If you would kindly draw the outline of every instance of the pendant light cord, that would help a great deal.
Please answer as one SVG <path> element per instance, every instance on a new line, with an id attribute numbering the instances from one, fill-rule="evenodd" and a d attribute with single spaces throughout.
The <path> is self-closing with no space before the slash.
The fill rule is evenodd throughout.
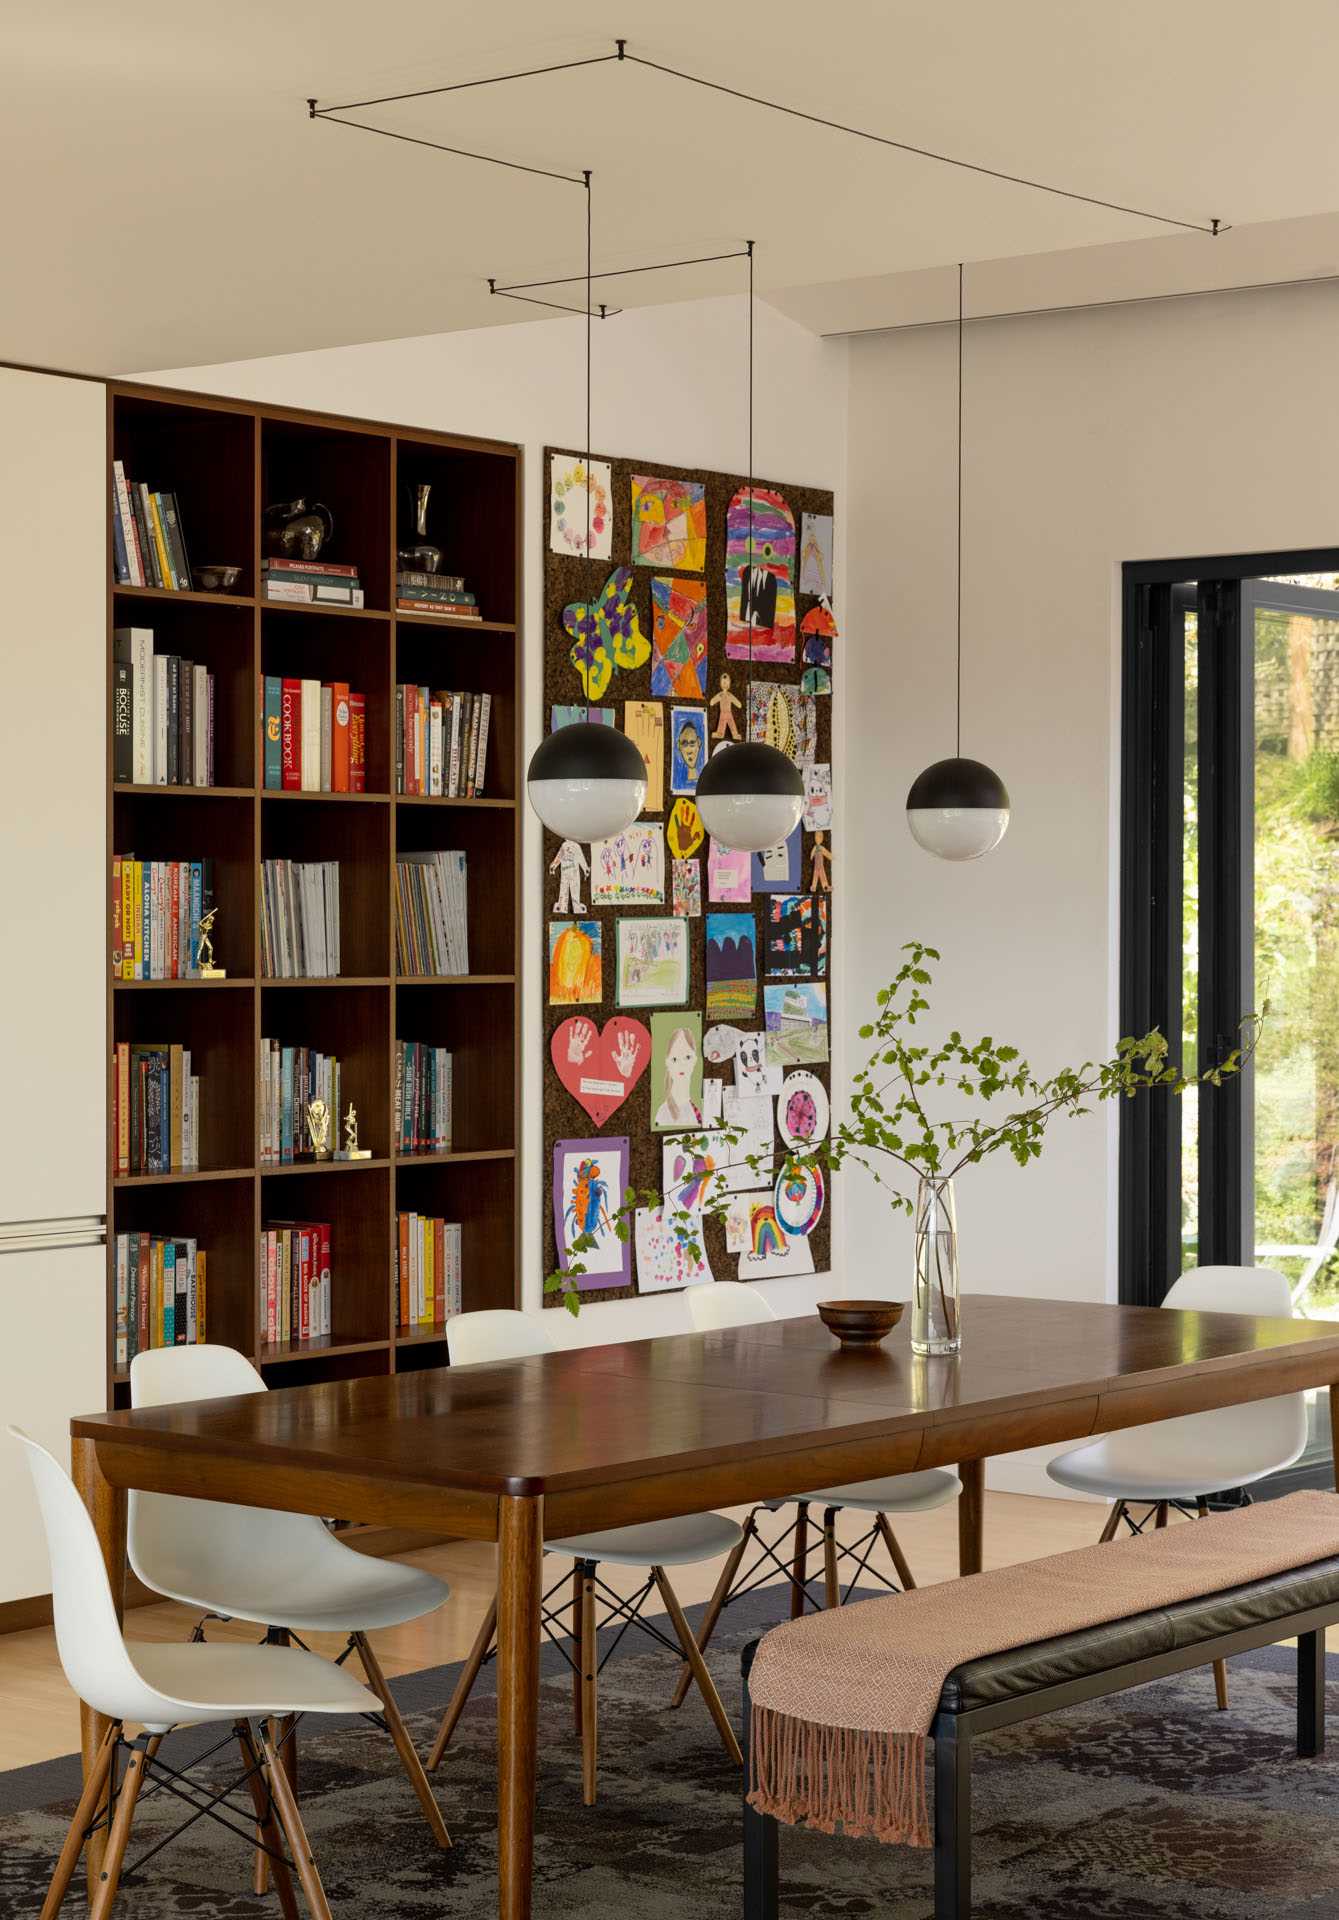
<path id="1" fill-rule="evenodd" d="M 956 542 L 956 756 L 961 758 L 962 638 L 962 536 L 963 514 L 963 343 L 964 337 L 963 262 L 958 263 L 957 388 L 957 519 Z"/>
<path id="2" fill-rule="evenodd" d="M 592 171 L 586 168 L 583 172 L 586 201 L 585 342 L 585 470 L 586 524 L 585 558 L 592 558 L 591 543 L 593 474 L 591 460 L 592 432 Z M 589 700 L 586 711 L 587 723 L 592 718 Z"/>
<path id="3" fill-rule="evenodd" d="M 754 297 L 754 242 L 751 238 L 747 243 L 747 390 L 748 396 L 747 419 L 747 462 L 748 540 L 746 578 L 749 594 L 748 625 L 748 677 L 745 708 L 745 741 L 748 737 L 753 688 L 755 608 L 753 593 L 753 580 L 755 564 L 754 547 Z"/>

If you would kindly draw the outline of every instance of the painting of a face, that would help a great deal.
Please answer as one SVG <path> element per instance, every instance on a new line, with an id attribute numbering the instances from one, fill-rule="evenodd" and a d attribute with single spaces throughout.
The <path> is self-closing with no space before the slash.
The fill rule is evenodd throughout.
<path id="1" fill-rule="evenodd" d="M 696 778 L 700 749 L 700 741 L 696 731 L 691 725 L 685 724 L 679 733 L 679 752 L 689 776 Z"/>
<path id="2" fill-rule="evenodd" d="M 652 1014 L 652 1128 L 657 1131 L 692 1128 L 702 1125 L 702 1016 L 698 1013 L 677 1012 Z"/>
<path id="3" fill-rule="evenodd" d="M 695 792 L 698 779 L 707 759 L 706 710 L 701 707 L 676 707 L 672 710 L 670 730 L 671 752 L 671 792 L 689 797 Z"/>

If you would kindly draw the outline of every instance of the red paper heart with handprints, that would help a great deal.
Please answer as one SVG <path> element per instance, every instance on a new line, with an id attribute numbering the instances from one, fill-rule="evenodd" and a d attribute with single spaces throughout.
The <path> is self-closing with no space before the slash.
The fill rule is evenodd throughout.
<path id="1" fill-rule="evenodd" d="M 641 1021 L 617 1014 L 600 1031 L 594 1020 L 581 1016 L 569 1017 L 558 1026 L 551 1039 L 551 1057 L 561 1083 L 588 1114 L 596 1127 L 601 1127 L 630 1094 L 651 1061 L 651 1036 Z"/>

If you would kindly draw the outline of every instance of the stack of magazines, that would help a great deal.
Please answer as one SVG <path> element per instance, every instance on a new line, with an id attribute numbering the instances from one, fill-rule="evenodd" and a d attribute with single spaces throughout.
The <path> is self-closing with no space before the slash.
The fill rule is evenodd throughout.
<path id="1" fill-rule="evenodd" d="M 448 976 L 468 974 L 466 855 L 462 851 L 406 852 L 397 855 L 397 942 L 400 974 Z"/>
<path id="2" fill-rule="evenodd" d="M 299 862 L 277 859 L 263 861 L 262 971 L 266 978 L 329 978 L 340 974 L 339 867 L 337 861 Z"/>

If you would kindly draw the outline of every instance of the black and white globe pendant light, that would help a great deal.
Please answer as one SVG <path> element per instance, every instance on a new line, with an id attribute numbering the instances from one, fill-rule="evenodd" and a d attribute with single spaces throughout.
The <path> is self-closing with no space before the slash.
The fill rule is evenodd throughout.
<path id="1" fill-rule="evenodd" d="M 803 782 L 797 765 L 781 750 L 761 742 L 747 741 L 720 745 L 700 773 L 694 796 L 705 829 L 719 845 L 736 851 L 763 852 L 784 842 L 800 822 L 804 804 Z M 751 677 L 756 600 L 751 581 L 756 570 L 753 550 L 754 242 L 748 240 L 748 540 L 746 566 L 740 582 L 740 610 L 749 631 L 749 657 Z"/>
<path id="2" fill-rule="evenodd" d="M 633 823 L 642 811 L 647 791 L 647 767 L 639 750 L 625 732 L 587 719 L 558 728 L 543 739 L 530 760 L 527 772 L 527 793 L 531 806 L 545 827 L 563 839 L 584 842 L 616 836 Z M 591 553 L 591 360 L 592 280 L 591 173 L 586 171 L 585 447 L 587 523 L 585 553 Z"/>
<path id="3" fill-rule="evenodd" d="M 958 266 L 957 375 L 957 521 L 956 552 L 957 598 L 957 676 L 956 685 L 957 753 L 926 768 L 912 784 L 906 801 L 908 824 L 914 840 L 928 852 L 945 860 L 962 861 L 979 858 L 1000 844 L 1010 820 L 1010 799 L 1003 781 L 989 765 L 961 755 L 962 569 L 962 545 L 963 269 Z"/>

